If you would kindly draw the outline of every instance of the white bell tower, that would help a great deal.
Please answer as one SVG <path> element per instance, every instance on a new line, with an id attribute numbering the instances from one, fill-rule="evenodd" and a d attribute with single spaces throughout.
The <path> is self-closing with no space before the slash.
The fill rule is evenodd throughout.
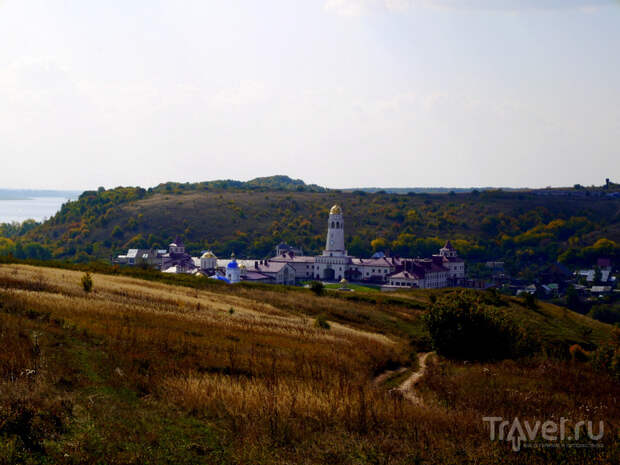
<path id="1" fill-rule="evenodd" d="M 341 207 L 335 204 L 330 211 L 328 223 L 328 228 L 325 251 L 323 255 L 328 256 L 346 256 L 347 254 L 344 243 L 344 221 Z"/>

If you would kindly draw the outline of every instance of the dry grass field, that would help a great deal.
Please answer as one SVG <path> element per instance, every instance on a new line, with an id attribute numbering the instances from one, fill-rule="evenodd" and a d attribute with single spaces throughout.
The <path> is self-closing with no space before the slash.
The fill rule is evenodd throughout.
<path id="1" fill-rule="evenodd" d="M 620 386 L 605 375 L 593 371 L 585 365 L 540 358 L 481 365 L 462 365 L 438 359 L 418 386 L 425 406 L 415 405 L 372 380 L 388 369 L 416 366 L 416 356 L 409 339 L 419 331 L 421 311 L 387 300 L 381 302 L 317 296 L 307 291 L 273 291 L 243 287 L 204 290 L 110 275 L 93 274 L 93 290 L 86 293 L 81 284 L 82 272 L 22 265 L 1 265 L 0 276 L 0 463 L 256 463 L 275 464 L 336 463 L 365 464 L 434 463 L 611 463 L 619 459 L 617 420 L 620 416 Z M 508 443 L 491 442 L 481 417 L 496 414 L 542 418 L 583 415 L 586 407 L 593 417 L 604 419 L 610 429 L 601 449 L 543 449 L 512 452 Z M 314 317 L 325 314 L 330 328 L 321 328 Z"/>

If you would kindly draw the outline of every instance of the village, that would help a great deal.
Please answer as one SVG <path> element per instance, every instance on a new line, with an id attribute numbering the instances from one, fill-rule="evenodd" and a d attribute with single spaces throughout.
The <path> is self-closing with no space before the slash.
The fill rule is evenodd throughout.
<path id="1" fill-rule="evenodd" d="M 433 289 L 458 286 L 476 287 L 476 283 L 466 279 L 465 263 L 449 241 L 433 257 L 419 258 L 391 257 L 380 251 L 369 258 L 352 257 L 348 254 L 345 245 L 345 228 L 344 215 L 341 207 L 335 204 L 329 211 L 325 248 L 322 254 L 317 256 L 304 255 L 302 249 L 282 243 L 276 247 L 274 256 L 268 259 L 238 259 L 232 250 L 230 258 L 220 259 L 211 251 L 206 251 L 199 257 L 193 257 L 186 252 L 183 242 L 178 237 L 166 250 L 132 249 L 115 259 L 115 263 L 133 266 L 147 265 L 156 268 L 165 273 L 194 274 L 224 281 L 231 284 L 243 281 L 272 284 L 294 285 L 313 280 L 342 284 L 351 283 L 373 284 L 385 291 L 409 288 Z"/>
<path id="2" fill-rule="evenodd" d="M 600 257 L 592 268 L 570 270 L 564 265 L 557 263 L 552 266 L 549 273 L 539 277 L 538 282 L 528 282 L 507 274 L 502 261 L 489 261 L 484 264 L 489 276 L 484 279 L 468 277 L 464 260 L 459 255 L 449 240 L 432 257 L 420 258 L 407 258 L 379 252 L 368 258 L 350 256 L 345 246 L 345 222 L 342 208 L 335 204 L 329 211 L 325 248 L 322 254 L 317 256 L 305 255 L 301 248 L 282 243 L 278 244 L 271 258 L 238 258 L 232 250 L 229 258 L 219 258 L 210 250 L 204 251 L 200 257 L 194 257 L 187 253 L 182 241 L 178 236 L 167 250 L 131 249 L 124 255 L 120 255 L 113 261 L 120 265 L 153 267 L 165 273 L 190 274 L 220 280 L 230 284 L 242 282 L 288 285 L 302 285 L 312 281 L 339 284 L 338 289 L 349 290 L 348 284 L 371 286 L 387 292 L 402 289 L 436 289 L 449 287 L 482 288 L 496 288 L 509 295 L 532 295 L 538 298 L 550 300 L 565 296 L 569 289 L 582 300 L 593 301 L 605 301 L 617 293 L 612 261 L 608 258 Z"/>

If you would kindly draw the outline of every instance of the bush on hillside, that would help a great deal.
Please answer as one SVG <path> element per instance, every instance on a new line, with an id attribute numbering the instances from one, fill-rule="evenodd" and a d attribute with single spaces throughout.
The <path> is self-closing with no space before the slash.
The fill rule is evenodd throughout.
<path id="1" fill-rule="evenodd" d="M 316 317 L 315 322 L 315 327 L 326 330 L 329 330 L 331 327 L 325 316 L 326 315 L 320 315 Z"/>
<path id="2" fill-rule="evenodd" d="M 81 284 L 85 292 L 89 293 L 92 290 L 93 284 L 92 278 L 89 272 L 87 272 L 82 276 L 81 280 Z"/>
<path id="3" fill-rule="evenodd" d="M 601 346 L 593 353 L 591 358 L 593 367 L 600 371 L 606 372 L 615 379 L 620 380 L 620 348 L 609 345 Z"/>
<path id="4" fill-rule="evenodd" d="M 588 314 L 588 316 L 596 320 L 610 324 L 612 324 L 620 322 L 620 310 L 607 305 L 599 305 L 594 306 Z"/>
<path id="5" fill-rule="evenodd" d="M 524 292 L 523 302 L 526 307 L 533 310 L 537 308 L 538 306 L 536 297 L 528 292 L 526 292 L 525 294 Z"/>
<path id="6" fill-rule="evenodd" d="M 324 290 L 325 288 L 322 282 L 318 281 L 313 281 L 310 285 L 310 290 L 318 296 L 320 296 L 324 294 Z"/>
<path id="7" fill-rule="evenodd" d="M 437 299 L 424 319 L 431 338 L 433 348 L 441 355 L 453 359 L 484 361 L 489 360 L 499 360 L 518 356 L 527 351 L 526 339 L 520 329 L 512 322 L 503 317 L 498 311 L 484 304 L 476 293 L 462 292 L 447 294 Z"/>

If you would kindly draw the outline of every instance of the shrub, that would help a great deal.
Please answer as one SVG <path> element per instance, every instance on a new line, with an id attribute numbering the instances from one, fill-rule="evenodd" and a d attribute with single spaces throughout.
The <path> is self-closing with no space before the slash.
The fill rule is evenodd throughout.
<path id="1" fill-rule="evenodd" d="M 592 353 L 591 361 L 595 369 L 606 372 L 616 379 L 620 381 L 620 348 L 614 347 L 611 345 L 600 346 L 595 352 Z"/>
<path id="2" fill-rule="evenodd" d="M 538 307 L 536 297 L 528 292 L 526 292 L 523 298 L 523 302 L 526 307 L 530 309 L 537 309 Z"/>
<path id="3" fill-rule="evenodd" d="M 324 288 L 325 290 L 323 283 L 319 281 L 313 281 L 310 286 L 311 291 L 317 295 L 318 296 L 320 296 L 324 294 Z"/>
<path id="4" fill-rule="evenodd" d="M 85 292 L 90 293 L 93 287 L 93 283 L 92 278 L 89 272 L 87 272 L 82 276 L 81 281 L 81 283 L 83 288 Z"/>
<path id="5" fill-rule="evenodd" d="M 423 319 L 430 335 L 433 347 L 439 354 L 452 359 L 473 360 L 479 361 L 488 360 L 498 360 L 517 356 L 526 351 L 526 340 L 518 327 L 495 310 L 481 303 L 475 294 L 463 292 L 449 294 L 437 299 Z"/>
<path id="6" fill-rule="evenodd" d="M 588 314 L 588 316 L 596 320 L 611 324 L 620 322 L 620 311 L 616 309 L 609 306 L 603 305 L 595 305 Z"/>
<path id="7" fill-rule="evenodd" d="M 331 327 L 326 318 L 324 315 L 320 315 L 316 317 L 314 326 L 322 329 L 329 330 Z"/>
<path id="8" fill-rule="evenodd" d="M 590 357 L 590 356 L 579 344 L 575 344 L 570 347 L 569 351 L 571 356 L 571 360 L 574 361 L 581 362 L 585 362 L 589 361 Z"/>

